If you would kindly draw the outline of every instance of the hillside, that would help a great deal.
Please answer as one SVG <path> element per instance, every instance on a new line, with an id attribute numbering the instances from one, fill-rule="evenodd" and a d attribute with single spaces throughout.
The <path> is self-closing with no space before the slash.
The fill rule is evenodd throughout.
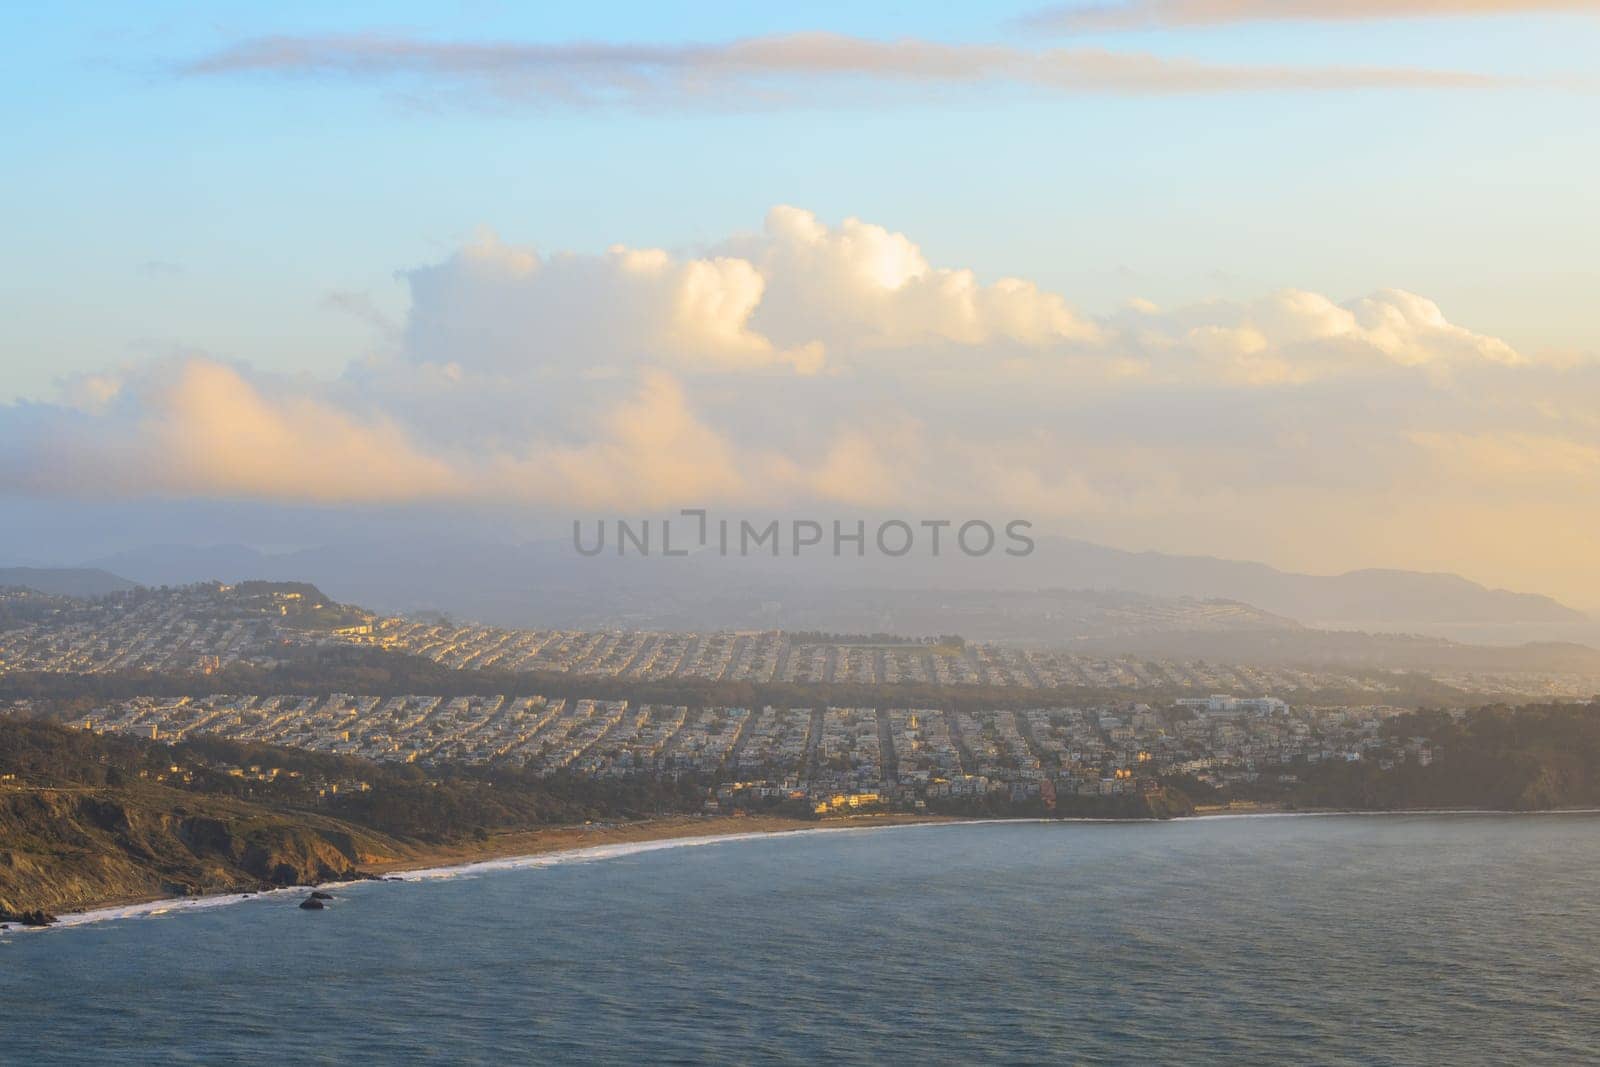
<path id="1" fill-rule="evenodd" d="M 286 814 L 257 805 L 216 797 L 199 798 L 173 789 L 144 785 L 124 788 L 0 788 L 0 919 L 38 908 L 51 913 L 109 903 L 205 893 L 253 891 L 272 886 L 307 884 L 357 877 L 361 865 L 405 856 L 407 848 L 395 840 L 343 821 L 305 813 Z"/>
<path id="2" fill-rule="evenodd" d="M 48 913 L 118 902 L 218 892 L 238 892 L 359 877 L 362 866 L 415 856 L 444 843 L 481 840 L 491 831 L 513 831 L 609 816 L 626 818 L 697 807 L 700 794 L 669 784 L 610 785 L 603 783 L 535 780 L 464 769 L 435 769 L 431 778 L 413 765 L 378 765 L 355 759 L 207 738 L 175 745 L 75 730 L 42 720 L 0 717 L 0 922 L 38 909 Z"/>
<path id="3" fill-rule="evenodd" d="M 137 589 L 139 584 L 102 569 L 90 567 L 70 568 L 0 567 L 0 588 L 9 587 L 23 588 L 50 595 L 77 598 L 90 598 Z"/>
<path id="4" fill-rule="evenodd" d="M 1425 735 L 1437 743 L 1438 758 L 1427 767 L 1411 762 L 1388 771 L 1367 761 L 1352 764 L 1334 760 L 1321 765 L 1288 791 L 1290 801 L 1303 807 L 1384 810 L 1427 808 L 1475 808 L 1522 811 L 1595 807 L 1600 799 L 1600 706 L 1594 705 L 1532 705 L 1515 708 L 1483 707 L 1459 717 L 1439 712 L 1415 712 L 1385 723 L 1385 734 L 1395 737 Z M 1256 786 L 1241 792 L 1284 799 Z"/>

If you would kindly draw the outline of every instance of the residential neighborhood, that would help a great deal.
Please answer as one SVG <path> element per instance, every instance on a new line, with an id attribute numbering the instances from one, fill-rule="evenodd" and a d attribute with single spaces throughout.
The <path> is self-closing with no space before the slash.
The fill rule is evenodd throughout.
<path id="1" fill-rule="evenodd" d="M 142 697 L 111 702 L 70 719 L 73 727 L 172 742 L 208 735 L 391 762 L 481 764 L 603 778 L 694 775 L 715 790 L 718 804 L 800 800 L 822 808 L 893 804 L 915 808 L 950 798 L 1003 796 L 1016 801 L 1071 795 L 1108 796 L 1133 793 L 1164 777 L 1184 774 L 1212 786 L 1252 782 L 1325 761 L 1371 761 L 1387 769 L 1410 760 L 1426 766 L 1437 753 L 1428 738 L 1387 738 L 1380 727 L 1403 709 L 1388 707 L 1290 707 L 1271 698 L 1244 701 L 1224 697 L 1159 707 L 1141 703 L 1011 710 L 966 710 L 848 707 L 691 707 L 532 696 L 369 696 L 337 693 L 320 696 Z M 32 707 L 16 703 L 4 711 L 28 714 Z"/>
<path id="2" fill-rule="evenodd" d="M 312 586 L 283 583 L 212 584 L 145 590 L 74 602 L 0 631 L 0 673 L 35 671 L 93 674 L 126 671 L 214 673 L 237 664 L 267 668 L 314 648 L 382 649 L 417 656 L 451 669 L 517 673 L 538 672 L 642 682 L 671 680 L 767 684 L 1081 689 L 1171 694 L 1203 699 L 1216 692 L 1236 695 L 1340 693 L 1350 700 L 1385 704 L 1417 678 L 1417 671 L 1208 662 L 1197 658 L 1092 654 L 1057 648 L 963 642 L 958 638 L 876 639 L 794 634 L 776 630 L 692 632 L 613 630 L 514 629 L 375 614 L 329 601 Z M 1430 671 L 1428 679 L 1464 694 L 1531 699 L 1585 698 L 1600 690 L 1600 676 L 1551 672 L 1454 671 Z"/>

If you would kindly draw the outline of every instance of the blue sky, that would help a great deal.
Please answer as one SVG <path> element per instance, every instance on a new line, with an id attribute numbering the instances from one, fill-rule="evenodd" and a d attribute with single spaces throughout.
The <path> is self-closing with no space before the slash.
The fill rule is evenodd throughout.
<path id="1" fill-rule="evenodd" d="M 1566 88 L 1238 93 L 1125 98 L 978 87 L 908 95 L 877 106 L 792 108 L 741 114 L 606 112 L 447 103 L 428 114 L 397 99 L 393 82 L 263 76 L 180 77 L 173 68 L 240 40 L 266 35 L 383 32 L 440 40 L 550 42 L 704 42 L 812 29 L 884 39 L 910 36 L 954 43 L 1077 44 L 1237 63 L 1424 66 L 1541 79 L 1582 79 L 1600 36 L 1586 15 L 1253 26 L 1045 41 L 1011 22 L 1032 5 L 499 4 L 479 3 L 373 5 L 63 4 L 8 16 L 6 255 L 0 281 L 15 303 L 4 326 L 9 395 L 42 395 L 59 374 L 190 347 L 275 368 L 331 372 L 371 343 L 366 326 L 325 306 L 329 291 L 362 292 L 393 317 L 403 317 L 405 293 L 393 272 L 438 259 L 482 226 L 543 249 L 597 250 L 615 241 L 682 249 L 755 227 L 773 203 L 797 203 L 830 220 L 855 215 L 915 236 L 934 262 L 970 266 L 985 278 L 1019 273 L 1096 313 L 1137 295 L 1166 303 L 1300 286 L 1344 298 L 1392 285 L 1430 294 L 1457 320 L 1529 348 L 1596 349 L 1600 330 L 1586 306 L 1596 288 L 1600 217 L 1584 180 L 1600 163 L 1594 93 Z"/>

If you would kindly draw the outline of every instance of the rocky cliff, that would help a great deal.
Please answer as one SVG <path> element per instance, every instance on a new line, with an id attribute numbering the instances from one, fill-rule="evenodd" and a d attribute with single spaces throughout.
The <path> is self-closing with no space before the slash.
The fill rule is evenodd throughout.
<path id="1" fill-rule="evenodd" d="M 158 787 L 69 789 L 19 788 L 0 790 L 0 918 L 39 909 L 55 913 L 120 901 L 247 890 L 360 877 L 361 864 L 405 856 L 407 846 L 389 837 L 313 813 L 276 811 L 226 798 L 200 797 Z"/>

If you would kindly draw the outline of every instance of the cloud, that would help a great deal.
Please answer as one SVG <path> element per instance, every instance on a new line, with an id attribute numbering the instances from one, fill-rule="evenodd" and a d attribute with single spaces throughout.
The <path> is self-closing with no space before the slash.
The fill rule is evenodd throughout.
<path id="1" fill-rule="evenodd" d="M 1600 0 L 1127 0 L 1119 3 L 1072 3 L 1048 7 L 1025 16 L 1021 22 L 1029 29 L 1074 32 L 1191 28 L 1255 22 L 1334 22 L 1510 15 L 1600 13 Z"/>
<path id="2" fill-rule="evenodd" d="M 923 426 L 908 415 L 889 412 L 868 425 L 845 427 L 834 433 L 820 462 L 814 469 L 796 471 L 802 488 L 822 500 L 870 508 L 914 504 L 927 495 L 907 483 L 907 473 L 915 467 L 908 459 L 928 456 L 931 448 Z"/>
<path id="3" fill-rule="evenodd" d="M 1437 304 L 1413 293 L 1392 289 L 1340 304 L 1321 294 L 1287 289 L 1250 303 L 1213 302 L 1167 313 L 1138 310 L 1124 319 L 1128 344 L 1165 373 L 1188 378 L 1218 378 L 1244 384 L 1268 385 L 1375 373 L 1390 365 L 1428 369 L 1437 374 L 1468 364 L 1521 364 L 1526 358 L 1499 338 L 1478 334 L 1448 321 Z"/>
<path id="4" fill-rule="evenodd" d="M 341 390 L 317 383 L 272 381 L 206 357 L 189 357 L 70 382 L 58 405 L 26 404 L 0 410 L 0 444 L 6 445 L 0 468 L 0 490 L 46 496 L 246 499 L 315 504 L 481 503 L 496 501 L 525 505 L 647 507 L 683 500 L 732 500 L 742 485 L 727 442 L 696 419 L 680 385 L 669 375 L 649 369 L 641 373 L 634 394 L 593 414 L 590 431 L 575 440 L 553 441 L 533 427 L 513 450 L 487 442 L 429 448 L 421 435 L 386 413 L 363 413 L 337 398 Z"/>
<path id="5" fill-rule="evenodd" d="M 738 500 L 746 485 L 728 442 L 696 417 L 678 381 L 659 371 L 645 371 L 638 392 L 602 417 L 597 438 L 581 445 L 537 449 L 529 456 L 494 463 L 490 478 L 491 491 L 507 497 L 559 503 L 571 507 L 609 507 L 622 510 L 681 506 L 685 500 L 711 505 Z"/>
<path id="6" fill-rule="evenodd" d="M 762 234 L 730 241 L 725 246 L 752 264 L 769 283 L 770 292 L 752 314 L 755 326 L 785 343 L 878 348 L 933 342 L 973 345 L 1004 341 L 1033 346 L 1093 338 L 1097 327 L 1070 310 L 1063 299 L 1019 278 L 1003 278 L 985 287 L 970 270 L 934 268 L 910 238 L 851 217 L 831 229 L 806 210 L 781 205 L 769 212 Z"/>
<path id="7" fill-rule="evenodd" d="M 925 344 L 966 346 L 1000 343 L 1029 348 L 1094 339 L 1099 328 L 1070 309 L 1063 298 L 1016 277 L 982 285 L 972 271 L 935 268 L 907 236 L 851 218 L 832 229 L 804 210 L 780 205 L 769 213 L 762 232 L 731 238 L 706 255 L 676 256 L 664 250 L 615 245 L 601 255 L 558 254 L 547 258 L 486 233 L 444 262 L 408 273 L 413 309 L 406 333 L 406 349 L 414 361 L 503 373 L 607 373 L 643 358 L 689 372 L 766 370 L 813 375 L 825 369 L 834 350 L 855 359 L 868 352 Z"/>
<path id="8" fill-rule="evenodd" d="M 972 271 L 932 264 L 909 236 L 853 218 L 832 226 L 800 208 L 777 206 L 758 231 L 732 236 L 697 254 L 616 245 L 599 254 L 541 253 L 484 234 L 439 263 L 405 273 L 412 305 L 392 347 L 355 361 L 338 380 L 278 380 L 202 356 L 70 380 L 55 405 L 16 405 L 1 418 L 30 460 L 9 470 L 8 482 L 38 491 L 119 491 L 365 500 L 501 497 L 547 503 L 696 498 L 868 500 L 955 497 L 1054 479 L 996 475 L 994 455 L 1014 467 L 1123 435 L 1104 422 L 1120 403 L 1143 446 L 1170 427 L 1179 451 L 1192 445 L 1165 406 L 1185 398 L 1358 389 L 1438 393 L 1455 378 L 1529 363 L 1507 343 L 1452 323 L 1434 302 L 1396 289 L 1341 303 L 1319 294 L 1287 289 L 1251 302 L 1214 302 L 1167 310 L 1141 300 L 1099 321 L 1024 278 L 981 281 Z M 1106 491 L 1128 490 L 1127 472 L 1117 472 Z M 1559 398 L 1544 398 L 1544 421 Z"/>
<path id="9" fill-rule="evenodd" d="M 179 67 L 185 77 L 294 76 L 399 83 L 435 94 L 466 93 L 473 97 L 548 108 L 579 107 L 746 109 L 815 105 L 833 102 L 859 106 L 868 87 L 895 93 L 966 92 L 999 86 L 1069 94 L 1174 94 L 1298 90 L 1485 88 L 1508 84 L 1503 78 L 1471 72 L 1409 68 L 1220 64 L 1152 54 L 1085 49 L 1032 49 L 990 44 L 950 44 L 910 38 L 884 41 L 829 33 L 793 33 L 714 43 L 658 45 L 574 43 L 452 42 L 370 34 L 254 38 L 239 42 Z"/>
<path id="10" fill-rule="evenodd" d="M 748 327 L 748 320 L 763 296 L 766 280 L 749 261 L 728 257 L 702 257 L 680 260 L 661 250 L 614 246 L 601 256 L 562 254 L 544 260 L 535 250 L 508 245 L 486 233 L 444 263 L 409 272 L 414 310 L 407 332 L 408 349 L 421 359 L 509 371 L 534 365 L 580 365 L 591 368 L 646 353 L 692 367 L 749 368 L 785 364 L 804 370 L 818 369 L 816 353 L 783 350 Z"/>
<path id="11" fill-rule="evenodd" d="M 1600 521 L 1600 361 L 1543 359 L 1453 320 L 1430 299 L 1392 288 L 1346 301 L 1299 289 L 1167 309 L 1141 299 L 1100 318 L 1027 279 L 991 279 L 931 260 L 910 236 L 858 219 L 829 223 L 799 208 L 778 206 L 754 229 L 688 252 L 618 246 L 596 253 L 542 252 L 485 235 L 405 278 L 412 302 L 392 341 L 332 378 L 282 377 L 194 354 L 71 379 L 51 401 L 0 406 L 0 495 L 239 500 L 414 508 L 455 515 L 504 506 L 548 515 L 708 506 L 822 514 L 1021 515 L 1082 536 L 1318 567 L 1326 561 L 1461 569 L 1504 583 L 1571 560 L 1562 544 L 1502 557 L 1489 536 L 1453 537 L 1439 524 L 1492 509 L 1502 551 Z"/>
<path id="12" fill-rule="evenodd" d="M 445 462 L 420 453 L 397 423 L 381 415 L 364 418 L 338 408 L 299 386 L 272 388 L 253 382 L 237 368 L 202 357 L 153 364 L 120 376 L 97 376 L 83 381 L 66 396 L 80 407 L 29 406 L 11 411 L 0 440 L 11 439 L 0 474 L 6 487 L 48 495 L 210 497 L 345 503 L 375 503 L 452 493 L 457 483 Z"/>

